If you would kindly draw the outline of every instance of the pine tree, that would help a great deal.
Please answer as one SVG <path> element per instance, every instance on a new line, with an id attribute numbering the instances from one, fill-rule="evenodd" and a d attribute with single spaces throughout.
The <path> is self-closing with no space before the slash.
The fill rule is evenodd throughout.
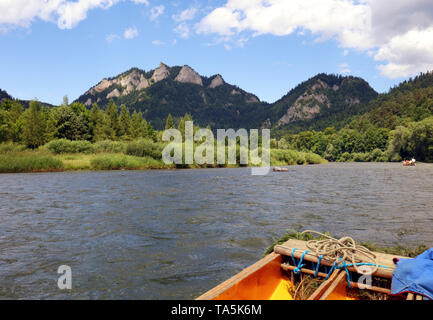
<path id="1" fill-rule="evenodd" d="M 45 143 L 45 139 L 46 121 L 42 112 L 40 103 L 36 101 L 31 101 L 27 110 L 22 114 L 23 120 L 22 139 L 27 146 L 33 149 L 39 147 Z"/>
<path id="2" fill-rule="evenodd" d="M 123 106 L 122 104 L 119 119 L 119 136 L 122 137 L 126 137 L 130 136 L 130 134 L 131 120 L 129 111 L 124 104 Z"/>
<path id="3" fill-rule="evenodd" d="M 157 142 L 158 138 L 157 133 L 153 128 L 150 122 L 151 121 L 147 122 L 146 131 L 146 137 L 153 140 L 155 142 Z"/>
<path id="4" fill-rule="evenodd" d="M 54 113 L 50 111 L 52 110 L 46 109 L 44 113 L 45 113 L 46 124 L 45 137 L 45 141 L 47 142 L 52 140 L 56 137 L 57 133 L 57 121 L 54 116 Z"/>
<path id="5" fill-rule="evenodd" d="M 167 118 L 166 123 L 165 130 L 174 129 L 175 127 L 172 116 L 170 113 Z"/>
<path id="6" fill-rule="evenodd" d="M 62 105 L 64 106 L 68 106 L 69 104 L 69 99 L 67 95 L 64 95 L 63 100 L 63 101 Z"/>
<path id="7" fill-rule="evenodd" d="M 179 122 L 178 129 L 180 132 L 182 136 L 183 142 L 185 139 L 185 122 L 184 118 L 181 118 Z"/>
<path id="8" fill-rule="evenodd" d="M 92 141 L 97 141 L 95 138 L 98 124 L 101 120 L 101 111 L 97 103 L 93 103 L 92 107 L 89 114 L 89 132 Z"/>
<path id="9" fill-rule="evenodd" d="M 57 129 L 57 137 L 72 140 L 85 140 L 89 139 L 89 122 L 87 116 L 83 113 L 76 114 L 73 109 L 69 106 L 62 106 L 58 108 L 56 113 Z"/>
<path id="10" fill-rule="evenodd" d="M 117 105 L 116 105 L 112 99 L 111 99 L 106 110 L 106 115 L 108 120 L 108 124 L 109 126 L 113 131 L 115 137 L 117 136 L 118 138 L 119 134 L 119 126 L 118 109 Z"/>
<path id="11" fill-rule="evenodd" d="M 131 117 L 130 126 L 130 133 L 132 138 L 135 139 L 142 137 L 145 137 L 145 134 L 146 128 L 144 124 L 145 120 L 143 119 L 142 114 L 140 111 L 138 114 L 136 110 L 135 109 Z"/>

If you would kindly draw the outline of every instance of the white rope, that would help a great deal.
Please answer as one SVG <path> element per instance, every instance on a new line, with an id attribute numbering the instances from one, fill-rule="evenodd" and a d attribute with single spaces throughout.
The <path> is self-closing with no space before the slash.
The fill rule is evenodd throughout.
<path id="1" fill-rule="evenodd" d="M 301 233 L 303 234 L 307 233 L 316 234 L 327 239 L 321 240 L 308 240 L 306 245 L 309 250 L 317 256 L 323 255 L 330 260 L 338 263 L 344 261 L 352 263 L 356 271 L 361 274 L 366 274 L 366 271 L 358 269 L 358 264 L 363 263 L 370 264 L 374 269 L 367 274 L 373 274 L 378 270 L 378 266 L 375 254 L 365 247 L 356 244 L 356 242 L 350 237 L 344 237 L 340 239 L 336 239 L 325 234 L 315 231 L 307 230 Z"/>

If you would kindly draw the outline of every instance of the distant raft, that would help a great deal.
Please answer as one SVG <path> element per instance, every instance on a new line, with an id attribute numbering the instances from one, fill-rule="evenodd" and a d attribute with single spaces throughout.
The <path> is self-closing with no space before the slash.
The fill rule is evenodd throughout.
<path id="1" fill-rule="evenodd" d="M 287 172 L 289 171 L 288 168 L 286 168 L 274 167 L 273 170 L 275 172 Z"/>
<path id="2" fill-rule="evenodd" d="M 416 166 L 416 160 L 412 159 L 413 160 L 405 161 L 402 162 L 403 166 L 412 167 Z"/>

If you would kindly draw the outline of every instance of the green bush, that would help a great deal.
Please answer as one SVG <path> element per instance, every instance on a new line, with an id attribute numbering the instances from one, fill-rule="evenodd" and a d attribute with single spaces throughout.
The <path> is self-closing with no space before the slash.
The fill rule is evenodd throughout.
<path id="1" fill-rule="evenodd" d="M 142 140 L 139 140 L 128 143 L 125 154 L 126 153 L 128 155 L 140 157 L 145 157 L 147 156 L 158 160 L 162 158 L 162 152 L 164 148 L 165 147 L 161 144 L 156 143 L 150 140 L 144 139 L 140 139 Z"/>
<path id="2" fill-rule="evenodd" d="M 302 165 L 306 163 L 306 161 L 305 154 L 303 153 L 298 153 L 297 155 L 296 162 L 298 165 Z"/>
<path id="3" fill-rule="evenodd" d="M 128 165 L 128 159 L 126 156 L 122 155 L 109 155 L 105 156 L 101 156 L 91 160 L 91 167 L 95 169 L 102 170 L 113 170 L 126 168 Z"/>
<path id="4" fill-rule="evenodd" d="M 16 152 L 20 152 L 25 150 L 26 148 L 26 146 L 18 144 L 12 143 L 3 143 L 1 144 L 0 145 L 0 154 L 11 153 Z"/>
<path id="5" fill-rule="evenodd" d="M 130 169 L 153 168 L 163 168 L 164 166 L 161 162 L 149 157 L 142 157 L 140 158 L 119 154 L 115 155 L 103 155 L 91 160 L 91 168 L 99 170 L 111 170 Z"/>
<path id="6" fill-rule="evenodd" d="M 48 155 L 44 155 L 28 153 L 22 153 L 18 154 L 10 154 L 0 155 L 0 173 L 9 173 L 28 172 L 47 171 L 51 171 L 63 169 L 63 165 L 62 161 L 53 157 Z"/>
<path id="7" fill-rule="evenodd" d="M 314 153 L 291 150 L 274 149 L 270 151 L 272 160 L 279 164 L 292 165 L 314 164 L 318 164 L 322 163 L 323 159 L 318 155 Z"/>
<path id="8" fill-rule="evenodd" d="M 88 154 L 93 153 L 94 149 L 92 144 L 88 141 L 73 141 L 65 139 L 60 139 L 56 140 L 52 140 L 44 146 L 50 151 L 56 154 L 75 153 L 83 153 Z"/>
<path id="9" fill-rule="evenodd" d="M 318 164 L 322 163 L 322 159 L 319 155 L 312 153 L 306 153 L 305 155 L 305 159 L 307 164 Z"/>
<path id="10" fill-rule="evenodd" d="M 97 153 L 125 153 L 127 144 L 124 142 L 118 141 L 104 140 L 106 141 L 102 141 L 96 142 L 93 146 L 94 152 Z"/>
<path id="11" fill-rule="evenodd" d="M 352 156 L 353 161 L 358 162 L 368 162 L 369 160 L 369 156 L 371 156 L 367 153 L 353 153 Z"/>
<path id="12" fill-rule="evenodd" d="M 374 150 L 370 152 L 368 161 L 379 162 L 386 162 L 389 160 L 389 156 L 388 153 L 383 151 L 379 149 L 374 149 Z"/>
<path id="13" fill-rule="evenodd" d="M 347 152 L 346 152 L 342 154 L 338 160 L 338 162 L 349 162 L 353 161 L 352 154 L 351 154 Z"/>

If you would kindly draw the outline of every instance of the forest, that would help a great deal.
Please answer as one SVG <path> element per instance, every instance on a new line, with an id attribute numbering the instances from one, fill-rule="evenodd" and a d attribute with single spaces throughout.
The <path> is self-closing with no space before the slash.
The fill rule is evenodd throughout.
<path id="1" fill-rule="evenodd" d="M 150 122 L 146 121 L 141 112 L 130 112 L 125 105 L 119 107 L 111 100 L 105 110 L 94 104 L 90 110 L 77 101 L 69 105 L 66 96 L 61 106 L 49 108 L 36 101 L 31 101 L 27 110 L 16 100 L 3 100 L 0 106 L 0 173 L 15 172 L 30 172 L 76 170 L 154 169 L 194 168 L 209 167 L 209 165 L 167 165 L 162 160 L 162 151 L 168 142 L 162 142 L 162 131 L 158 131 L 153 128 Z M 318 164 L 324 161 L 320 156 L 307 151 L 283 150 L 271 150 L 271 163 L 275 165 Z M 185 122 L 193 120 L 189 114 L 179 118 L 173 118 L 170 113 L 166 120 L 165 129 L 177 128 L 184 136 L 185 128 Z M 237 149 L 237 157 L 239 161 L 239 143 Z M 195 132 L 200 127 L 194 126 Z M 221 167 L 231 166 L 227 163 Z"/>
<path id="2" fill-rule="evenodd" d="M 400 161 L 415 157 L 418 161 L 433 162 L 433 73 L 426 73 L 404 82 L 393 88 L 387 94 L 382 94 L 363 107 L 364 113 L 333 121 L 328 118 L 315 120 L 323 124 L 325 119 L 329 127 L 322 130 L 303 130 L 298 127 L 299 132 L 293 133 L 289 130 L 283 131 L 279 129 L 274 130 L 274 136 L 280 136 L 272 141 L 272 145 L 279 148 L 315 152 L 329 161 L 336 161 L 345 162 L 349 161 L 366 162 L 375 161 L 379 162 L 394 161 Z"/>

